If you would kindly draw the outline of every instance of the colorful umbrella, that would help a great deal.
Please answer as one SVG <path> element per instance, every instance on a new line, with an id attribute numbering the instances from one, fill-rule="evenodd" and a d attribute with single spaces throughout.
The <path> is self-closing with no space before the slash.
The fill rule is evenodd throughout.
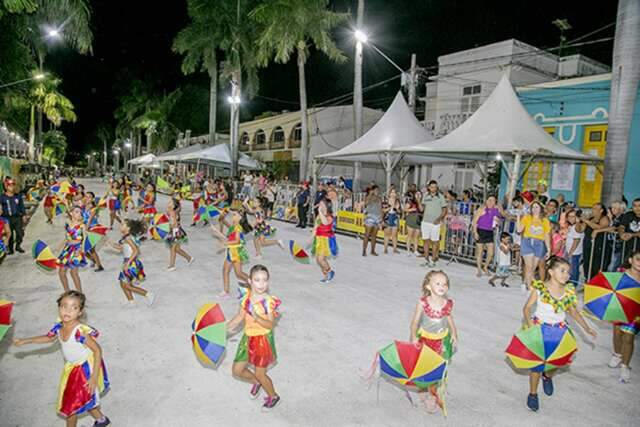
<path id="1" fill-rule="evenodd" d="M 57 259 L 47 244 L 41 240 L 37 240 L 32 247 L 32 255 L 35 260 L 37 266 L 41 268 L 46 271 L 51 271 L 57 269 Z"/>
<path id="2" fill-rule="evenodd" d="M 390 344 L 379 351 L 379 359 L 381 372 L 402 385 L 415 386 L 419 388 L 425 388 L 432 384 L 439 382 L 444 378 L 446 370 L 446 360 L 426 345 L 414 345 L 413 343 L 394 341 L 394 343 Z"/>
<path id="3" fill-rule="evenodd" d="M 69 193 L 74 194 L 76 193 L 76 189 L 67 181 L 61 181 L 63 182 L 58 182 L 52 185 L 51 188 L 52 191 L 57 194 L 67 194 Z"/>
<path id="4" fill-rule="evenodd" d="M 0 339 L 1 341 L 11 325 L 11 314 L 13 306 L 13 302 L 9 301 L 0 299 Z"/>
<path id="5" fill-rule="evenodd" d="M 96 233 L 98 232 L 88 231 L 84 239 L 83 244 L 83 252 L 87 253 L 96 248 L 104 236 L 104 234 Z"/>
<path id="6" fill-rule="evenodd" d="M 219 363 L 225 350 L 227 332 L 225 318 L 219 304 L 215 303 L 209 303 L 204 305 L 200 308 L 192 325 L 192 335 L 191 339 L 194 351 L 199 360 L 204 364 L 210 364 L 215 365 Z"/>
<path id="7" fill-rule="evenodd" d="M 106 209 L 108 205 L 108 202 L 106 197 L 98 198 L 97 196 L 95 203 L 98 209 Z"/>
<path id="8" fill-rule="evenodd" d="M 170 230 L 170 226 L 169 219 L 166 214 L 158 213 L 152 218 L 149 229 L 150 234 L 154 240 L 162 240 L 166 238 L 169 234 Z"/>
<path id="9" fill-rule="evenodd" d="M 585 284 L 584 293 L 584 306 L 599 319 L 613 322 L 617 321 L 627 323 L 634 321 L 640 314 L 640 282 L 635 281 L 632 277 L 624 273 L 610 272 L 601 272 L 591 279 L 589 283 Z"/>
<path id="10" fill-rule="evenodd" d="M 97 224 L 92 227 L 89 228 L 89 231 L 100 234 L 101 235 L 106 235 L 109 230 L 110 229 L 106 226 L 99 224 Z"/>
<path id="11" fill-rule="evenodd" d="M 54 212 L 56 216 L 60 215 L 66 212 L 67 208 L 65 204 L 61 202 L 59 202 L 55 204 Z"/>
<path id="12" fill-rule="evenodd" d="M 194 214 L 193 218 L 193 222 L 196 223 L 202 221 L 206 219 L 207 210 L 207 206 L 201 203 L 198 207 Z"/>
<path id="13" fill-rule="evenodd" d="M 219 216 L 220 215 L 220 211 L 217 207 L 212 204 L 211 204 L 207 206 L 207 212 L 210 219 L 213 219 Z"/>
<path id="14" fill-rule="evenodd" d="M 522 330 L 515 334 L 506 350 L 506 354 L 516 368 L 525 369 L 530 369 L 536 372 L 546 372 L 570 364 L 573 355 L 577 350 L 576 341 L 571 331 L 567 328 L 545 324 L 541 324 Z"/>
<path id="15" fill-rule="evenodd" d="M 310 257 L 307 251 L 303 247 L 293 240 L 289 240 L 289 249 L 292 256 L 297 262 L 304 264 L 310 264 Z"/>

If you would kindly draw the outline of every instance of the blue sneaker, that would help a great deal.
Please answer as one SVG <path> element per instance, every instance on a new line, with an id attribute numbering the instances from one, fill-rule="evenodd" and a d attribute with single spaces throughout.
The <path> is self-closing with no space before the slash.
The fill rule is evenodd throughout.
<path id="1" fill-rule="evenodd" d="M 548 396 L 552 396 L 554 391 L 554 388 L 553 383 L 551 378 L 543 374 L 542 377 L 543 390 L 546 395 Z"/>
<path id="2" fill-rule="evenodd" d="M 322 278 L 320 281 L 321 284 L 327 284 L 328 282 L 329 281 L 325 278 Z"/>
<path id="3" fill-rule="evenodd" d="M 328 274 L 327 276 L 326 283 L 330 283 L 334 278 L 335 277 L 335 273 L 332 269 Z"/>
<path id="4" fill-rule="evenodd" d="M 536 412 L 538 411 L 539 407 L 538 395 L 536 394 L 529 394 L 527 400 L 527 406 L 531 411 Z"/>

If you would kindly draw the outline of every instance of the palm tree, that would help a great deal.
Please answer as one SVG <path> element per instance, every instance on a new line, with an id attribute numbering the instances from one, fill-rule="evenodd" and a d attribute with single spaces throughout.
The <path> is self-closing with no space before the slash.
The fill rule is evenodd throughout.
<path id="1" fill-rule="evenodd" d="M 145 131 L 147 138 L 147 147 L 149 152 L 154 151 L 165 151 L 170 148 L 171 142 L 175 140 L 178 133 L 177 127 L 172 123 L 171 118 L 172 111 L 181 94 L 180 89 L 168 94 L 150 99 L 147 105 L 146 111 L 132 122 L 133 127 L 141 129 Z"/>
<path id="2" fill-rule="evenodd" d="M 624 182 L 627 166 L 630 131 L 636 101 L 637 91 L 640 79 L 640 2 L 636 0 L 619 0 L 613 55 L 609 119 L 608 138 L 605 154 L 604 173 L 602 188 L 602 202 L 609 206 L 613 201 L 618 200 L 624 195 Z"/>
<path id="3" fill-rule="evenodd" d="M 209 109 L 209 142 L 216 144 L 217 94 L 218 64 L 216 51 L 223 41 L 220 23 L 222 16 L 219 12 L 219 0 L 188 0 L 188 13 L 191 19 L 191 23 L 178 33 L 174 41 L 173 50 L 185 56 L 181 68 L 185 76 L 200 70 L 208 73 L 210 80 Z"/>
<path id="4" fill-rule="evenodd" d="M 42 157 L 50 164 L 63 164 L 66 155 L 67 143 L 65 135 L 58 130 L 49 130 L 43 134 L 43 152 Z"/>
<path id="5" fill-rule="evenodd" d="M 251 12 L 252 18 L 263 27 L 258 38 L 258 61 L 261 66 L 266 66 L 273 56 L 276 63 L 288 63 L 293 54 L 297 54 L 301 113 L 301 133 L 302 141 L 300 155 L 300 179 L 309 177 L 308 159 L 309 155 L 309 148 L 306 83 L 305 78 L 305 64 L 309 54 L 309 47 L 313 45 L 335 62 L 343 62 L 347 59 L 337 47 L 331 37 L 330 33 L 332 29 L 348 18 L 346 14 L 336 13 L 327 9 L 330 0 L 268 0 Z"/>

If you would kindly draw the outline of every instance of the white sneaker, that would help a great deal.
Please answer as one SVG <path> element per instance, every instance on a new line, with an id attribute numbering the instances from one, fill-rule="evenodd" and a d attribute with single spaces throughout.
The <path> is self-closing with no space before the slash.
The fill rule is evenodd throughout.
<path id="1" fill-rule="evenodd" d="M 285 250 L 285 245 L 283 240 L 281 239 L 277 240 L 278 244 L 282 250 Z"/>
<path id="2" fill-rule="evenodd" d="M 407 257 L 410 257 L 414 254 L 412 252 L 408 251 L 407 252 Z"/>
<path id="3" fill-rule="evenodd" d="M 614 353 L 613 353 L 611 358 L 608 364 L 608 367 L 613 368 L 617 368 L 621 365 L 622 359 L 620 354 Z"/>
<path id="4" fill-rule="evenodd" d="M 415 250 L 414 254 L 416 257 L 420 257 L 421 256 L 420 252 L 416 251 Z"/>
<path id="5" fill-rule="evenodd" d="M 176 269 L 176 267 L 174 266 L 172 267 L 167 267 L 167 271 L 170 272 L 175 271 Z"/>
<path id="6" fill-rule="evenodd" d="M 146 303 L 149 307 L 152 306 L 156 298 L 156 295 L 152 292 L 148 291 L 145 297 L 145 301 Z"/>
<path id="7" fill-rule="evenodd" d="M 258 260 L 262 259 L 262 255 L 257 255 L 253 258 L 257 260 Z"/>
<path id="8" fill-rule="evenodd" d="M 630 381 L 630 367 L 629 367 L 625 365 L 621 365 L 620 368 L 620 374 L 619 381 L 622 383 L 629 383 Z"/>
<path id="9" fill-rule="evenodd" d="M 186 263 L 190 266 L 195 260 L 195 257 L 191 256 L 190 260 Z"/>

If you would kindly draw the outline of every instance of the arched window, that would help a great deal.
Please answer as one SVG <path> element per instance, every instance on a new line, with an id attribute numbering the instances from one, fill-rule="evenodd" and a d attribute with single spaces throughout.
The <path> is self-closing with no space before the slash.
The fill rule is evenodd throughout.
<path id="1" fill-rule="evenodd" d="M 254 137 L 254 150 L 263 150 L 267 148 L 266 145 L 266 136 L 265 132 L 261 129 L 258 129 L 255 134 Z"/>
<path id="2" fill-rule="evenodd" d="M 291 132 L 289 139 L 289 148 L 299 148 L 301 145 L 302 136 L 301 135 L 301 123 L 297 123 L 294 127 Z"/>
<path id="3" fill-rule="evenodd" d="M 285 144 L 285 133 L 282 127 L 278 126 L 274 128 L 271 134 L 270 145 L 270 149 L 280 149 L 284 148 Z"/>
<path id="4" fill-rule="evenodd" d="M 243 132 L 241 135 L 239 147 L 240 151 L 250 151 L 251 147 L 249 134 L 247 132 Z"/>

